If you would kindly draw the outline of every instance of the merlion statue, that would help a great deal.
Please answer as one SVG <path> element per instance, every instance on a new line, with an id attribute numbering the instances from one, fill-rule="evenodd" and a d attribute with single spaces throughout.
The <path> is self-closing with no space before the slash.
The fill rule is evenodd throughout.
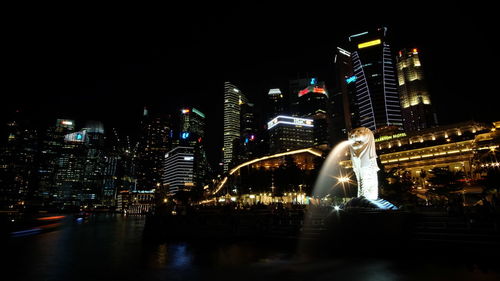
<path id="1" fill-rule="evenodd" d="M 362 196 L 368 199 L 374 200 L 378 199 L 378 183 L 377 172 L 379 168 L 376 161 L 377 156 L 376 154 L 374 136 L 371 130 L 365 127 L 362 127 L 351 130 L 349 133 L 349 137 L 350 145 L 349 145 L 353 169 L 355 173 L 358 184 L 358 197 Z"/>

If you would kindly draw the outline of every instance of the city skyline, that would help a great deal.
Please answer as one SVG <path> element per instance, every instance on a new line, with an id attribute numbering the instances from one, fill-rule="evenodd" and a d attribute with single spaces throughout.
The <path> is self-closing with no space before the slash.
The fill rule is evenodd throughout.
<path id="1" fill-rule="evenodd" d="M 153 19 L 135 25 L 122 20 L 123 25 L 113 25 L 110 18 L 96 17 L 101 26 L 87 26 L 68 19 L 69 26 L 56 28 L 58 23 L 47 21 L 36 27 L 29 24 L 17 27 L 44 43 L 31 53 L 25 52 L 31 37 L 9 34 L 12 41 L 10 52 L 17 59 L 9 60 L 7 65 L 12 70 L 7 77 L 10 94 L 2 105 L 2 122 L 6 123 L 9 113 L 18 108 L 28 113 L 32 120 L 47 125 L 57 118 L 71 118 L 81 124 L 88 120 L 100 120 L 107 127 L 117 127 L 132 135 L 139 122 L 143 107 L 155 105 L 162 113 L 174 114 L 183 106 L 195 106 L 207 115 L 207 132 L 217 131 L 207 139 L 207 147 L 211 147 L 209 158 L 212 163 L 219 161 L 219 150 L 222 146 L 222 105 L 224 81 L 231 81 L 259 106 L 263 106 L 270 88 L 279 88 L 285 91 L 288 80 L 316 75 L 331 88 L 333 79 L 333 59 L 336 46 L 350 35 L 386 22 L 391 36 L 395 37 L 393 50 L 416 47 L 420 50 L 430 94 L 436 106 L 440 125 L 472 119 L 489 122 L 495 118 L 491 103 L 485 102 L 493 91 L 493 85 L 481 81 L 490 81 L 496 74 L 485 69 L 492 63 L 479 59 L 470 59 L 467 54 L 493 51 L 492 38 L 487 36 L 493 28 L 485 21 L 452 21 L 468 13 L 465 8 L 457 5 L 428 12 L 428 22 L 417 24 L 412 28 L 398 27 L 398 16 L 387 17 L 389 12 L 381 12 L 379 17 L 373 16 L 366 17 L 374 24 L 343 23 L 343 18 L 317 10 L 314 22 L 297 20 L 301 10 L 290 8 L 281 10 L 277 7 L 230 7 L 228 11 L 205 15 L 194 12 L 194 19 L 177 30 L 167 27 L 164 37 L 160 31 L 178 19 Z M 465 97 L 472 94 L 476 98 L 466 103 L 454 97 Z M 270 20 L 260 21 L 252 17 L 260 12 Z M 459 45 L 465 39 L 475 43 L 474 47 Z M 415 13 L 424 13 L 425 7 L 416 8 Z M 440 15 L 448 10 L 445 18 Z M 26 22 L 33 23 L 35 17 Z M 21 43 L 22 48 L 14 48 Z"/>
<path id="2" fill-rule="evenodd" d="M 173 1 L 142 7 L 141 3 L 100 3 L 94 6 L 86 2 L 55 4 L 49 2 L 12 4 L 4 9 L 2 98 L 0 104 L 0 245 L 6 257 L 4 277 L 17 280 L 309 280 L 370 280 L 374 278 L 414 280 L 500 280 L 497 258 L 500 247 L 500 120 L 496 98 L 499 57 L 496 53 L 496 10 L 478 2 L 338 2 L 202 2 Z"/>

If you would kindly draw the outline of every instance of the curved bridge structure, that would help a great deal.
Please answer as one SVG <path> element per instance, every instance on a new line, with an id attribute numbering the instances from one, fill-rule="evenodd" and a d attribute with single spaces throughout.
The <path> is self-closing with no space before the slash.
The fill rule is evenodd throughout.
<path id="1" fill-rule="evenodd" d="M 281 157 L 289 155 L 291 155 L 303 153 L 309 153 L 318 157 L 322 157 L 322 152 L 319 150 L 312 148 L 305 148 L 303 149 L 289 151 L 272 155 L 270 155 L 259 158 L 254 159 L 243 163 L 237 166 L 230 170 L 228 175 L 221 180 L 216 186 L 215 190 L 212 192 L 212 196 L 216 194 L 223 188 L 227 181 L 229 177 L 233 175 L 235 173 L 242 168 L 252 164 L 254 164 L 258 162 Z"/>

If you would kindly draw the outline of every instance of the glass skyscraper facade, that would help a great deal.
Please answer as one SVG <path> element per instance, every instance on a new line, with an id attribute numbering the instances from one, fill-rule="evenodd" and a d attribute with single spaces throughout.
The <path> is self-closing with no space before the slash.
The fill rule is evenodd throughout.
<path id="1" fill-rule="evenodd" d="M 382 27 L 372 31 L 367 31 L 349 36 L 349 49 L 352 66 L 355 79 L 352 79 L 355 84 L 354 94 L 355 108 L 359 117 L 360 126 L 366 127 L 375 130 L 385 127 L 392 126 L 403 127 L 399 97 L 396 80 L 393 56 L 391 52 L 390 45 L 387 41 L 387 28 Z"/>
<path id="2" fill-rule="evenodd" d="M 194 181 L 194 148 L 186 146 L 178 146 L 165 154 L 164 165 L 163 183 L 168 189 L 169 194 L 173 195 L 183 190 L 189 191 L 195 184 Z"/>
<path id="3" fill-rule="evenodd" d="M 241 104 L 247 103 L 246 97 L 244 95 L 238 88 L 229 82 L 225 82 L 224 87 L 224 126 L 223 133 L 224 131 L 223 162 L 223 171 L 224 173 L 228 171 L 233 160 L 233 154 L 235 141 L 239 141 L 241 135 L 240 124 Z"/>
<path id="4" fill-rule="evenodd" d="M 139 144 L 138 142 L 137 161 L 137 189 L 144 190 L 151 190 L 161 184 L 163 172 L 163 159 L 166 153 L 171 149 L 172 141 L 170 118 L 169 116 L 150 116 L 146 110 L 145 114 L 141 123 Z"/>
<path id="5" fill-rule="evenodd" d="M 312 118 L 314 121 L 313 137 L 314 141 L 314 145 L 324 145 L 329 143 L 329 125 L 331 122 L 329 115 L 330 110 L 329 105 L 329 96 L 324 82 L 317 81 L 317 78 L 311 78 L 308 86 L 298 92 L 298 110 L 299 116 L 307 118 Z"/>
<path id="6" fill-rule="evenodd" d="M 205 183 L 206 178 L 210 171 L 210 169 L 204 146 L 205 130 L 205 114 L 193 107 L 188 107 L 181 109 L 180 124 L 180 138 L 177 146 L 193 148 L 193 154 L 194 158 L 193 163 L 193 180 L 194 186 L 202 187 Z"/>
<path id="7" fill-rule="evenodd" d="M 348 131 L 355 127 L 359 127 L 359 119 L 356 113 L 354 97 L 355 97 L 355 89 L 354 85 L 357 78 L 354 76 L 351 61 L 351 53 L 343 48 L 337 47 L 335 54 L 335 71 L 336 75 L 335 82 L 335 90 L 341 94 L 337 95 L 333 95 L 332 99 L 334 107 L 335 116 L 333 122 L 335 123 L 334 136 L 338 139 L 342 139 L 346 137 Z"/>

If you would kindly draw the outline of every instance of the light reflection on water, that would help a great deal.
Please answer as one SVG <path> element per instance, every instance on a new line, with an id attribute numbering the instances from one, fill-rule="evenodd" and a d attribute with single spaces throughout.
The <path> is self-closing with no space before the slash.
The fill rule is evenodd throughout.
<path id="1" fill-rule="evenodd" d="M 170 250 L 172 258 L 172 260 L 170 264 L 170 267 L 180 269 L 186 268 L 190 266 L 191 266 L 192 257 L 191 253 L 186 250 L 186 245 L 183 243 L 181 243 L 177 245 L 173 245 Z"/>
<path id="2" fill-rule="evenodd" d="M 331 258 L 303 258 L 296 255 L 296 243 L 291 241 L 278 243 L 249 241 L 225 242 L 211 242 L 196 241 L 186 242 L 174 241 L 158 243 L 143 241 L 142 231 L 145 222 L 143 217 L 138 217 L 103 214 L 94 216 L 84 223 L 68 222 L 63 227 L 51 232 L 29 237 L 10 238 L 6 241 L 2 241 L 2 254 L 10 259 L 2 265 L 2 271 L 14 277 L 7 280 L 179 280 L 305 280 L 451 280 L 498 280 L 500 275 L 497 269 L 482 270 L 474 266 L 419 258 L 391 259 L 356 258 L 346 257 L 345 253 L 334 253 Z"/>

